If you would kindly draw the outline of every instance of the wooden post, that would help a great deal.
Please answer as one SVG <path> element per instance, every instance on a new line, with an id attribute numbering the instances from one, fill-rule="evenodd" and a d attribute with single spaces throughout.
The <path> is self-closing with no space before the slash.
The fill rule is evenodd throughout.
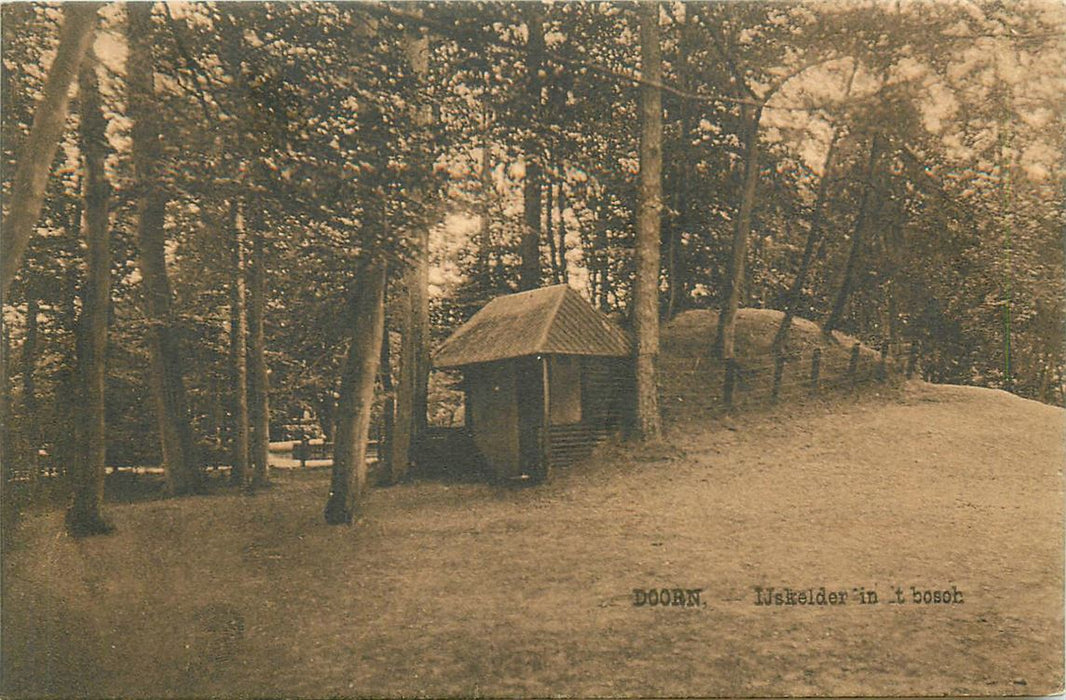
<path id="1" fill-rule="evenodd" d="M 306 464 L 309 451 L 309 439 L 305 434 L 302 438 L 300 446 L 300 465 L 301 469 L 306 468 Z"/>
<path id="2" fill-rule="evenodd" d="M 852 347 L 849 361 L 848 374 L 852 388 L 854 388 L 857 382 L 857 372 L 860 353 L 860 344 L 857 340 Z"/>
<path id="3" fill-rule="evenodd" d="M 775 364 L 771 396 L 771 400 L 776 403 L 779 398 L 780 391 L 785 363 L 786 360 L 784 354 L 778 354 L 775 359 Z"/>
<path id="4" fill-rule="evenodd" d="M 810 388 L 812 393 L 816 393 L 818 389 L 820 368 L 820 364 L 822 352 L 820 348 L 815 348 L 812 355 L 810 381 Z"/>
<path id="5" fill-rule="evenodd" d="M 889 343 L 887 339 L 883 339 L 880 346 L 880 353 L 877 377 L 878 381 L 883 382 L 887 380 L 887 356 L 889 349 Z"/>
<path id="6" fill-rule="evenodd" d="M 919 345 L 918 341 L 911 341 L 909 355 L 906 370 L 906 378 L 909 379 L 913 376 L 917 363 L 919 349 Z"/>
<path id="7" fill-rule="evenodd" d="M 723 397 L 724 403 L 727 408 L 732 408 L 733 396 L 737 371 L 737 361 L 733 358 L 727 358 L 725 362 L 725 371 L 723 393 Z"/>
<path id="8" fill-rule="evenodd" d="M 541 473 L 538 480 L 546 480 L 548 475 L 551 462 L 550 415 L 550 383 L 549 356 L 545 355 L 541 357 L 542 371 L 542 386 L 543 396 L 541 436 Z"/>

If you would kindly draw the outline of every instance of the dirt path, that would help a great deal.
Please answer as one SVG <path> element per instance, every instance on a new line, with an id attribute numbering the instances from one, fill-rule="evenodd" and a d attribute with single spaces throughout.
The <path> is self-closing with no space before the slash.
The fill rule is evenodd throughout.
<path id="1" fill-rule="evenodd" d="M 544 488 L 512 491 L 479 484 L 416 483 L 374 492 L 360 527 L 340 530 L 320 524 L 326 485 L 323 475 L 292 475 L 267 494 L 251 498 L 236 495 L 126 505 L 111 511 L 121 531 L 113 537 L 76 543 L 62 534 L 59 513 L 27 521 L 28 545 L 12 557 L 5 603 L 5 687 L 8 691 L 134 695 L 696 695 L 1045 694 L 1062 689 L 1063 411 L 988 390 L 913 384 L 887 405 L 877 398 L 737 419 L 730 427 L 689 426 L 670 435 L 673 445 L 654 450 L 607 449 L 593 462 L 556 475 Z M 757 606 L 755 587 L 846 590 L 850 599 L 842 606 Z M 700 589 L 701 607 L 634 607 L 632 589 Z M 961 591 L 963 604 L 926 606 L 910 603 L 910 587 Z M 855 602 L 859 586 L 878 595 L 876 606 Z M 896 586 L 903 587 L 907 604 L 888 604 Z"/>

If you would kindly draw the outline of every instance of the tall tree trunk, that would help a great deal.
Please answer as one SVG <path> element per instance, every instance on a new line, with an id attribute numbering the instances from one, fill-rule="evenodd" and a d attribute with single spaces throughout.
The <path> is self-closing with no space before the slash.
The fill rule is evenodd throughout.
<path id="1" fill-rule="evenodd" d="M 137 232 L 140 251 L 139 260 L 146 314 L 150 325 L 148 342 L 151 358 L 150 380 L 159 426 L 168 492 L 174 496 L 199 490 L 202 485 L 189 418 L 183 378 L 178 338 L 174 328 L 170 286 L 166 265 L 164 220 L 167 197 L 159 181 L 158 169 L 162 156 L 160 125 L 157 120 L 161 110 L 155 95 L 151 3 L 132 3 L 127 6 L 129 115 L 131 121 L 132 151 L 137 196 Z"/>
<path id="2" fill-rule="evenodd" d="M 750 235 L 752 215 L 756 199 L 759 168 L 759 129 L 762 112 L 762 105 L 743 104 L 742 116 L 746 132 L 744 170 L 740 207 L 734 232 L 730 265 L 730 277 L 726 299 L 720 311 L 716 342 L 719 357 L 729 364 L 735 360 L 735 322 L 745 282 L 748 244 Z"/>
<path id="3" fill-rule="evenodd" d="M 109 186 L 105 170 L 108 147 L 106 132 L 107 123 L 102 112 L 94 60 L 85 60 L 79 73 L 80 113 L 80 143 L 85 165 L 82 194 L 84 201 L 84 229 L 87 242 L 87 272 L 82 298 L 78 368 L 81 391 L 80 424 L 84 432 L 85 444 L 79 448 L 72 475 L 73 501 L 66 517 L 66 526 L 72 535 L 105 534 L 113 529 L 101 513 L 106 473 L 106 425 L 105 414 L 106 363 L 110 293 Z"/>
<path id="4" fill-rule="evenodd" d="M 266 357 L 266 347 L 264 321 L 267 296 L 267 278 L 264 234 L 256 221 L 252 232 L 253 242 L 248 311 L 249 335 L 248 346 L 249 406 L 249 418 L 252 429 L 251 438 L 252 488 L 262 488 L 269 484 L 269 452 L 270 430 L 269 372 Z"/>
<path id="5" fill-rule="evenodd" d="M 43 96 L 35 111 L 33 123 L 29 135 L 20 150 L 14 175 L 9 206 L 0 231 L 0 293 L 6 298 L 43 206 L 50 170 L 65 124 L 70 102 L 70 85 L 78 74 L 85 55 L 92 44 L 100 3 L 68 3 L 63 6 L 63 22 L 58 49 L 45 82 Z"/>
<path id="6" fill-rule="evenodd" d="M 248 472 L 241 482 L 253 488 L 265 487 L 269 482 L 269 376 L 265 352 L 264 319 L 267 291 L 264 264 L 264 243 L 261 222 L 261 211 L 257 209 L 250 212 L 247 220 L 248 228 L 252 233 L 252 261 L 248 269 L 247 338 L 245 359 L 247 381 L 245 385 L 249 440 Z M 224 11 L 219 17 L 225 49 L 222 56 L 227 72 L 232 76 L 236 92 L 241 97 L 238 108 L 246 128 L 255 120 L 241 63 L 244 44 L 243 34 L 234 22 L 234 16 Z M 244 129 L 237 135 L 236 152 L 254 160 L 255 147 L 251 133 Z M 242 172 L 238 179 L 242 186 L 248 186 L 248 177 Z"/>
<path id="7" fill-rule="evenodd" d="M 558 259 L 556 242 L 554 234 L 554 221 L 555 209 L 554 186 L 550 173 L 545 179 L 545 207 L 544 228 L 549 249 L 549 258 L 551 277 L 553 284 L 560 284 L 560 271 Z"/>
<path id="8" fill-rule="evenodd" d="M 543 66 L 543 57 L 545 49 L 543 18 L 543 10 L 539 2 L 526 5 L 528 35 L 526 58 L 526 68 L 529 96 L 532 101 L 529 122 L 529 135 L 525 144 L 525 174 L 523 183 L 524 223 L 520 244 L 521 261 L 519 286 L 521 290 L 535 289 L 541 285 L 540 243 L 541 227 L 542 166 L 541 159 L 543 150 L 540 142 L 543 112 L 541 108 L 542 81 L 540 76 Z"/>
<path id="9" fill-rule="evenodd" d="M 558 211 L 558 242 L 557 246 L 559 275 L 561 283 L 567 283 L 569 279 L 567 265 L 567 261 L 566 226 L 564 217 L 567 201 L 565 190 L 565 182 L 566 180 L 564 166 L 560 163 L 559 168 L 558 194 L 556 200 Z"/>
<path id="10" fill-rule="evenodd" d="M 872 139 L 859 208 L 855 221 L 843 278 L 837 293 L 830 313 L 823 326 L 823 333 L 828 335 L 837 328 L 843 317 L 844 310 L 853 286 L 864 237 L 867 226 L 866 221 L 869 215 L 870 200 L 874 187 L 873 180 L 881 147 L 880 134 L 875 134 Z"/>
<path id="11" fill-rule="evenodd" d="M 395 483 L 405 477 L 413 456 L 412 450 L 427 426 L 427 392 L 429 365 L 428 282 L 428 227 L 422 225 L 417 232 L 418 258 L 413 261 L 404 278 L 405 282 L 402 293 L 402 335 L 394 430 L 390 443 L 390 458 L 391 470 L 387 477 L 388 481 Z"/>
<path id="12" fill-rule="evenodd" d="M 594 298 L 600 310 L 606 312 L 608 308 L 609 274 L 609 263 L 607 225 L 606 219 L 607 215 L 607 208 L 600 200 L 597 204 L 597 213 L 595 227 L 593 262 L 595 266 L 595 273 L 598 280 L 597 289 Z M 601 191 L 601 197 L 605 196 Z"/>
<path id="13" fill-rule="evenodd" d="M 402 339 L 394 434 L 389 438 L 390 449 L 388 481 L 397 482 L 405 477 L 414 455 L 412 450 L 418 443 L 427 425 L 428 378 L 430 369 L 429 346 L 430 340 L 429 315 L 429 221 L 419 221 L 413 233 L 412 258 L 405 274 L 402 301 L 403 306 L 401 323 Z M 405 34 L 405 54 L 415 76 L 424 85 L 428 76 L 429 39 L 421 30 L 412 28 Z M 432 125 L 433 117 L 427 105 L 418 105 L 412 118 L 417 129 L 426 130 Z M 420 190 L 413 193 L 413 198 L 421 203 L 427 194 Z"/>
<path id="14" fill-rule="evenodd" d="M 898 280 L 903 249 L 905 244 L 905 228 L 906 212 L 901 202 L 896 211 L 892 226 L 886 233 L 886 249 L 887 265 L 885 299 L 885 322 L 883 332 L 883 337 L 891 349 L 898 339 L 899 314 L 898 307 L 899 298 Z"/>
<path id="15" fill-rule="evenodd" d="M 815 248 L 821 236 L 830 175 L 837 144 L 840 136 L 840 130 L 838 126 L 833 131 L 824 162 L 813 208 L 810 225 L 799 269 L 786 298 L 785 315 L 779 326 L 772 343 L 772 354 L 779 354 L 784 350 L 792 321 L 813 260 Z"/>
<path id="16" fill-rule="evenodd" d="M 12 489 L 15 475 L 15 460 L 12 454 L 13 445 L 10 419 L 12 403 L 9 362 L 11 355 L 11 342 L 9 324 L 0 322 L 0 479 L 0 488 L 4 489 L 0 497 L 0 546 L 7 552 L 13 541 L 12 535 L 18 522 L 19 507 Z"/>
<path id="17" fill-rule="evenodd" d="M 495 190 L 491 170 L 489 132 L 489 118 L 486 110 L 482 117 L 482 128 L 481 139 L 482 149 L 480 163 L 480 181 L 481 189 L 479 203 L 480 214 L 481 220 L 479 230 L 477 252 L 477 275 L 487 284 L 491 277 L 490 265 L 491 235 L 491 213 L 492 201 Z"/>
<path id="18" fill-rule="evenodd" d="M 393 458 L 392 442 L 395 438 L 396 404 L 396 398 L 392 376 L 392 364 L 389 331 L 386 323 L 382 339 L 379 373 L 382 391 L 384 396 L 382 437 L 378 443 L 378 465 L 388 481 L 393 472 L 392 462 Z"/>
<path id="19" fill-rule="evenodd" d="M 27 462 L 32 467 L 34 480 L 38 477 L 38 450 L 41 446 L 40 423 L 35 382 L 35 375 L 38 356 L 38 326 L 39 304 L 35 293 L 28 291 L 27 296 L 26 328 L 20 356 L 22 387 L 22 406 L 24 434 L 27 445 Z"/>
<path id="20" fill-rule="evenodd" d="M 672 318 L 685 309 L 688 291 L 688 265 L 685 254 L 683 236 L 688 231 L 691 220 L 691 205 L 690 188 L 693 177 L 691 162 L 692 107 L 689 100 L 681 99 L 679 105 L 679 147 L 678 151 L 680 174 L 676 181 L 674 208 L 675 213 L 670 222 L 667 257 L 668 295 L 666 318 Z M 693 31 L 695 14 L 688 8 L 683 6 L 685 15 L 680 31 L 678 80 L 680 90 L 690 91 L 692 68 L 690 58 L 693 48 Z"/>
<path id="21" fill-rule="evenodd" d="M 636 372 L 637 430 L 642 440 L 655 440 L 661 436 L 661 418 L 658 398 L 657 365 L 659 346 L 659 310 L 660 234 L 662 199 L 661 169 L 662 165 L 662 123 L 661 84 L 662 72 L 659 27 L 659 5 L 656 1 L 639 4 L 642 76 L 646 82 L 640 87 L 640 106 L 641 122 L 639 192 L 636 252 L 636 273 L 633 296 L 634 320 L 636 339 Z"/>
<path id="22" fill-rule="evenodd" d="M 0 326 L 0 463 L 5 481 L 10 475 L 11 458 L 10 421 L 12 401 L 10 382 L 10 373 L 11 341 L 9 324 L 3 322 Z"/>
<path id="23" fill-rule="evenodd" d="M 359 286 L 351 301 L 348 325 L 352 329 L 350 343 L 341 379 L 330 495 L 325 508 L 325 519 L 328 524 L 351 524 L 366 487 L 366 449 L 374 392 L 374 385 L 379 365 L 384 323 L 384 295 L 386 283 L 386 269 L 383 263 L 371 262 L 366 265 L 360 276 Z"/>
<path id="24" fill-rule="evenodd" d="M 232 266 L 230 332 L 231 389 L 233 394 L 232 461 L 231 482 L 236 485 L 247 486 L 250 474 L 250 425 L 248 387 L 248 350 L 247 345 L 248 325 L 247 302 L 244 222 L 239 200 L 233 197 L 229 204 L 229 216 L 228 220 L 232 243 Z"/>

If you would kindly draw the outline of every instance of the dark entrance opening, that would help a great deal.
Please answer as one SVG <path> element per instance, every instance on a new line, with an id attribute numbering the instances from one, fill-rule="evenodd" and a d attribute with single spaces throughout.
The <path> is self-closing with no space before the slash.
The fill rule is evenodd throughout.
<path id="1" fill-rule="evenodd" d="M 543 480 L 546 476 L 543 455 L 543 429 L 544 405 L 543 362 L 540 357 L 524 357 L 517 360 L 515 368 L 516 372 L 516 397 L 518 408 L 518 431 L 519 465 L 522 474 L 535 481 Z"/>

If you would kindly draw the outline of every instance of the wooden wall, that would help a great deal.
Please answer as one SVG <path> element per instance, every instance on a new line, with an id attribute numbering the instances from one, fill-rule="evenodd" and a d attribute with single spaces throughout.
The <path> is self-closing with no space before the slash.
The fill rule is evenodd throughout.
<path id="1" fill-rule="evenodd" d="M 595 447 L 613 433 L 626 431 L 632 423 L 634 397 L 632 367 L 631 361 L 624 358 L 575 357 L 580 366 L 579 391 L 568 389 L 568 397 L 579 396 L 581 419 L 579 423 L 561 424 L 555 420 L 554 405 L 552 412 L 552 424 L 549 429 L 549 462 L 552 467 L 566 466 L 591 454 Z M 553 405 L 557 397 L 553 392 L 552 399 Z"/>

